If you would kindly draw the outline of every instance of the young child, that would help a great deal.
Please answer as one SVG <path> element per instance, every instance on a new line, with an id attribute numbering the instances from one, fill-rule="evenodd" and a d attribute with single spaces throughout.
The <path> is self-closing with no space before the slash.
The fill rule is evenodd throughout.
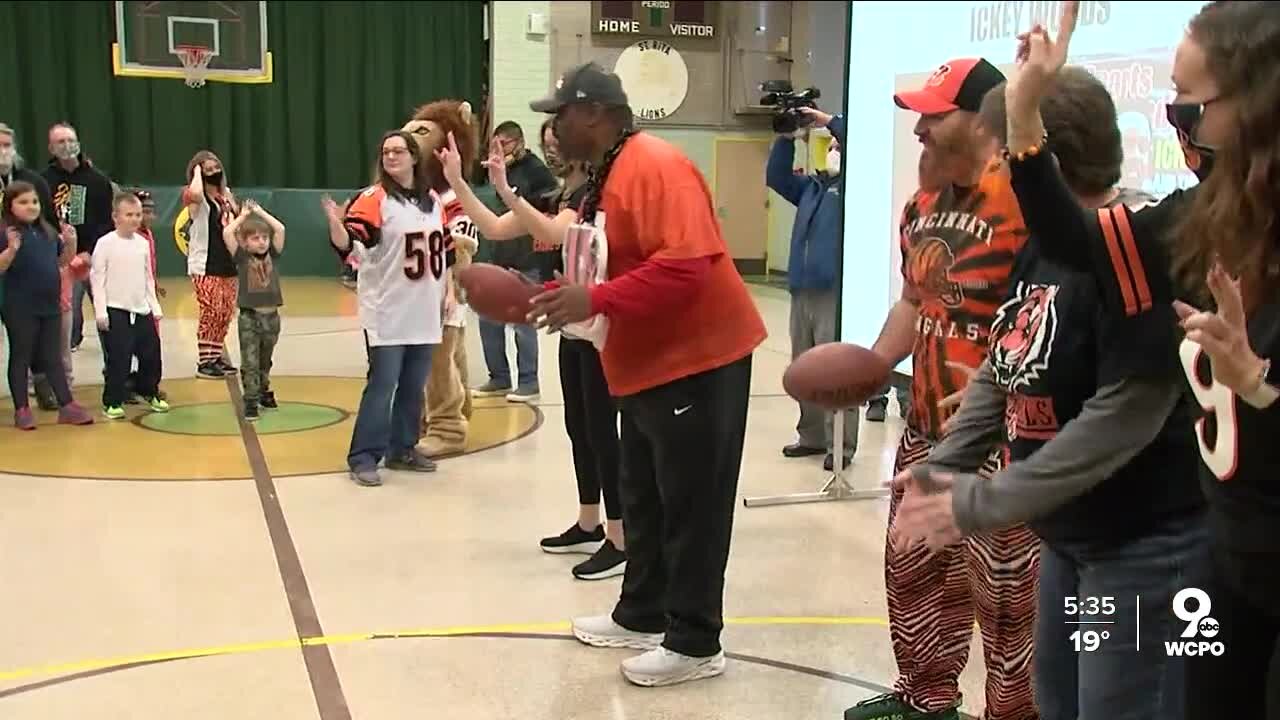
<path id="1" fill-rule="evenodd" d="M 60 268 L 70 263 L 76 249 L 75 231 L 65 224 L 59 234 L 47 220 L 41 219 L 41 206 L 35 186 L 17 180 L 7 186 L 0 204 L 0 273 L 4 276 L 3 293 L 0 297 L 0 315 L 10 341 L 8 379 L 15 410 L 15 426 L 26 431 L 36 430 L 36 423 L 29 405 L 28 387 L 29 373 L 34 362 L 45 372 L 59 407 L 59 424 L 91 425 L 92 417 L 74 401 L 67 383 L 61 355 L 61 285 Z"/>
<path id="2" fill-rule="evenodd" d="M 275 262 L 284 249 L 285 226 L 254 201 L 247 201 L 238 216 L 224 230 L 223 239 L 237 266 L 239 282 L 238 298 L 239 316 L 238 323 L 241 352 L 241 377 L 243 386 L 244 418 L 250 422 L 258 420 L 260 408 L 275 409 L 278 403 L 269 386 L 273 352 L 280 335 L 281 323 L 278 310 L 283 304 L 279 278 Z"/>
<path id="3" fill-rule="evenodd" d="M 166 296 L 166 290 L 159 286 L 156 271 L 157 266 L 155 241 L 152 229 L 156 216 L 155 202 L 152 196 L 148 191 L 140 189 L 130 191 L 139 199 L 142 206 L 142 223 L 138 232 L 146 238 L 150 249 L 151 258 L 150 269 L 152 280 L 155 284 L 157 297 L 163 300 Z M 141 402 L 136 390 L 138 378 L 138 357 L 134 355 L 132 369 L 128 382 L 128 390 L 126 404 L 135 405 Z M 156 396 L 167 401 L 166 393 L 161 389 L 157 387 Z M 160 320 L 153 317 L 158 337 L 160 329 Z M 163 374 L 163 361 L 160 373 L 161 379 Z"/>
<path id="4" fill-rule="evenodd" d="M 93 253 L 90 280 L 94 293 L 97 324 L 104 337 L 105 347 L 106 381 L 103 393 L 103 413 L 110 420 L 125 418 L 124 404 L 128 396 L 128 382 L 133 356 L 138 356 L 137 393 L 156 412 L 169 412 L 169 403 L 158 396 L 161 362 L 161 350 L 155 322 L 162 317 L 151 269 L 152 252 L 146 238 L 140 231 L 142 220 L 142 204 L 133 193 L 121 192 L 113 197 L 113 219 L 116 229 L 99 239 Z"/>

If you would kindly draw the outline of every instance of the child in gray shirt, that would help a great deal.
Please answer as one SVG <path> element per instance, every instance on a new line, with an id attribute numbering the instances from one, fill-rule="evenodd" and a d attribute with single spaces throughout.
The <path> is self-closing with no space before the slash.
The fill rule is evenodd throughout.
<path id="1" fill-rule="evenodd" d="M 283 302 L 279 276 L 275 262 L 283 251 L 285 239 L 285 226 L 253 200 L 245 203 L 238 217 L 224 228 L 224 241 L 238 268 L 239 335 L 241 350 L 244 419 L 257 421 L 260 408 L 275 409 L 278 405 L 269 384 L 273 352 L 280 335 L 281 325 L 279 310 Z"/>

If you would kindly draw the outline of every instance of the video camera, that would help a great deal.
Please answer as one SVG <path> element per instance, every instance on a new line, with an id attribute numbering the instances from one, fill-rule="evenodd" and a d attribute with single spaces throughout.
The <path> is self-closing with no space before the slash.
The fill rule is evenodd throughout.
<path id="1" fill-rule="evenodd" d="M 759 104 L 774 107 L 775 111 L 772 121 L 772 128 L 775 133 L 786 134 L 794 133 L 797 129 L 811 125 L 813 120 L 799 112 L 800 108 L 816 108 L 815 100 L 820 97 L 820 92 L 817 88 L 811 87 L 798 92 L 794 91 L 790 82 L 785 80 L 771 80 L 760 84 L 760 90 L 764 93 Z"/>

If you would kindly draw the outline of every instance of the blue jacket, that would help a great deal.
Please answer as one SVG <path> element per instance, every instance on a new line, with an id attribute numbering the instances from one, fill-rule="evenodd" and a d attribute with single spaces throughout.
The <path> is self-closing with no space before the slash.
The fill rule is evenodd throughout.
<path id="1" fill-rule="evenodd" d="M 834 287 L 841 260 L 839 256 L 839 239 L 842 233 L 843 205 L 838 177 L 825 174 L 797 175 L 793 172 L 795 149 L 795 138 L 784 136 L 774 142 L 767 165 L 766 176 L 767 186 L 798 208 L 792 233 L 788 270 L 788 279 L 791 290 L 828 290 Z M 836 115 L 828 125 L 828 129 L 839 143 L 843 152 L 845 145 L 845 119 Z"/>

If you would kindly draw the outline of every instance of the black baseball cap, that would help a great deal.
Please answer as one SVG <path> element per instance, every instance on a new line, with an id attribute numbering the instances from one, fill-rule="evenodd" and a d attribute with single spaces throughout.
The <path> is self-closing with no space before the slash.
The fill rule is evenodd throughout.
<path id="1" fill-rule="evenodd" d="M 625 106 L 629 104 L 628 99 L 618 76 L 605 70 L 596 62 L 589 62 L 569 69 L 558 80 L 554 90 L 550 96 L 531 102 L 530 107 L 534 112 L 554 114 L 566 105 L 588 103 L 597 103 L 607 106 Z"/>
<path id="2" fill-rule="evenodd" d="M 898 107 L 914 111 L 924 115 L 934 115 L 959 109 L 974 113 L 979 112 L 982 100 L 989 91 L 1005 81 L 1005 77 L 1000 70 L 983 58 L 954 59 L 942 64 L 928 79 L 922 89 L 899 92 L 893 97 Z"/>

